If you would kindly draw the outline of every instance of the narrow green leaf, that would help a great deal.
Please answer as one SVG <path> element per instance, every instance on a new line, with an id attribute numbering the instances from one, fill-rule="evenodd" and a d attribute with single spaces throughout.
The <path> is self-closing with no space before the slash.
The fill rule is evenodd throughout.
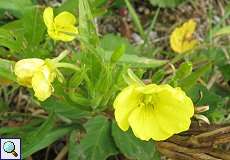
<path id="1" fill-rule="evenodd" d="M 96 28 L 93 21 L 93 18 L 90 7 L 88 0 L 79 0 L 79 30 L 80 36 L 82 41 L 81 42 L 85 43 L 94 44 L 96 45 L 98 42 L 98 36 L 97 38 Z M 88 44 L 84 44 L 86 45 Z"/>
<path id="2" fill-rule="evenodd" d="M 157 5 L 161 7 L 175 7 L 183 2 L 187 1 L 185 0 L 149 0 L 152 5 Z"/>
<path id="3" fill-rule="evenodd" d="M 13 11 L 14 16 L 19 17 L 21 17 L 24 13 L 25 9 L 31 7 L 33 4 L 31 0 L 19 0 L 21 1 L 13 0 L 0 0 L 0 9 L 8 10 Z"/>
<path id="4" fill-rule="evenodd" d="M 157 60 L 152 58 L 152 59 L 144 57 L 140 57 L 135 55 L 123 55 L 118 62 L 120 64 L 127 64 L 131 66 L 131 67 L 138 68 L 156 68 L 163 65 L 167 63 L 167 60 Z"/>
<path id="5" fill-rule="evenodd" d="M 66 128 L 55 129 L 48 132 L 45 136 L 41 137 L 40 136 L 35 138 L 36 139 L 31 140 L 31 142 L 32 144 L 26 146 L 22 149 L 23 151 L 23 158 L 25 158 L 42 149 L 46 147 L 54 142 L 68 133 L 73 129 L 70 127 L 64 127 Z"/>
<path id="6" fill-rule="evenodd" d="M 15 74 L 13 72 L 13 67 L 14 63 L 13 61 L 5 60 L 0 58 L 0 78 L 2 78 L 13 81 L 15 82 L 16 80 Z"/>
<path id="7" fill-rule="evenodd" d="M 226 26 L 222 28 L 221 28 L 214 33 L 214 37 L 215 36 L 227 35 L 230 34 L 230 26 Z"/>
<path id="8" fill-rule="evenodd" d="M 66 128 L 54 129 L 55 119 L 55 118 L 54 114 L 51 114 L 47 120 L 38 128 L 28 133 L 22 137 L 23 141 L 22 151 L 24 159 L 25 158 L 29 156 L 35 152 L 40 150 L 43 148 L 44 148 L 52 143 L 69 132 L 72 128 Z"/>
<path id="9" fill-rule="evenodd" d="M 77 145 L 77 149 L 78 155 L 75 159 L 84 160 L 106 160 L 109 156 L 114 155 L 118 153 L 117 151 L 114 143 L 111 136 L 111 122 L 107 121 L 109 120 L 103 116 L 98 116 L 96 117 L 91 119 L 87 122 L 85 126 L 86 130 L 86 134 L 84 138 L 82 139 L 81 140 L 79 145 Z"/>
<path id="10" fill-rule="evenodd" d="M 137 28 L 143 39 L 145 39 L 145 35 L 146 36 L 143 28 L 136 12 L 129 1 L 130 0 L 125 0 L 125 2 L 131 15 L 135 25 L 136 25 Z"/>
<path id="11" fill-rule="evenodd" d="M 122 56 L 125 52 L 125 46 L 123 43 L 121 46 L 114 51 L 111 57 L 111 62 L 113 63 L 118 61 Z"/>
<path id="12" fill-rule="evenodd" d="M 73 130 L 75 131 L 72 131 L 69 137 L 69 141 L 68 148 L 69 152 L 68 153 L 68 160 L 76 160 L 77 154 L 78 153 L 77 150 L 77 139 L 79 135 L 79 131 L 77 130 Z"/>
<path id="13" fill-rule="evenodd" d="M 35 47 L 39 46 L 39 45 L 44 38 L 45 31 L 45 27 L 43 19 L 41 10 L 38 7 L 34 6 L 36 7 L 32 7 L 26 10 L 22 19 L 22 23 L 24 28 L 24 34 L 30 47 Z"/>
<path id="14" fill-rule="evenodd" d="M 127 84 L 132 85 L 133 84 L 137 84 L 141 86 L 144 86 L 144 83 L 140 80 L 142 79 L 138 78 L 138 76 L 130 69 L 127 70 L 127 75 L 125 74 L 124 73 L 123 77 Z"/>

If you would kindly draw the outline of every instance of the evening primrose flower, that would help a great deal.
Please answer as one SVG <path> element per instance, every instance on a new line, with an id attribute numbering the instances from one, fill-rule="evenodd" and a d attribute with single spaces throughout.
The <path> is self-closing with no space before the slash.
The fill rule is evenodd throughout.
<path id="1" fill-rule="evenodd" d="M 54 90 L 52 84 L 56 77 L 60 82 L 63 82 L 64 77 L 58 68 L 62 67 L 64 68 L 68 68 L 79 71 L 79 68 L 73 64 L 60 62 L 68 53 L 68 51 L 63 51 L 59 56 L 53 59 L 44 59 L 46 60 L 35 58 L 23 59 L 17 62 L 16 63 L 14 67 L 14 72 L 17 78 L 17 81 L 20 85 L 28 87 L 33 89 L 38 100 L 43 101 L 50 97 L 52 93 Z"/>
<path id="2" fill-rule="evenodd" d="M 184 23 L 181 27 L 177 27 L 172 33 L 170 37 L 170 43 L 171 47 L 175 52 L 180 53 L 184 53 L 191 50 L 195 48 L 198 43 L 198 40 L 193 37 L 194 31 L 195 33 L 196 26 L 196 22 L 192 19 L 187 22 Z"/>
<path id="3" fill-rule="evenodd" d="M 115 117 L 118 125 L 123 131 L 127 131 L 130 125 L 135 136 L 143 140 L 148 140 L 152 139 L 157 141 L 164 140 L 170 137 L 175 134 L 188 130 L 191 122 L 190 118 L 194 115 L 194 109 L 193 104 L 190 98 L 179 88 L 174 88 L 169 85 L 158 85 L 154 84 L 144 85 L 138 85 L 134 84 L 127 87 L 120 92 L 114 101 Z"/>
<path id="4" fill-rule="evenodd" d="M 45 24 L 47 28 L 48 34 L 52 39 L 57 40 L 68 41 L 72 41 L 75 37 L 76 34 L 78 34 L 78 30 L 77 27 L 74 26 L 76 22 L 76 19 L 74 15 L 69 12 L 64 11 L 59 14 L 54 18 L 53 11 L 54 10 L 50 7 L 49 7 L 44 10 L 43 17 Z"/>
<path id="5" fill-rule="evenodd" d="M 35 93 L 35 97 L 37 97 L 40 101 L 44 101 L 45 100 L 49 97 L 51 96 L 53 89 L 51 82 L 52 83 L 56 75 L 56 71 L 52 68 L 48 66 L 44 60 L 36 58 L 33 58 L 29 59 L 25 59 L 18 61 L 15 65 L 14 71 L 17 77 L 17 79 L 18 83 L 22 85 L 33 89 Z"/>

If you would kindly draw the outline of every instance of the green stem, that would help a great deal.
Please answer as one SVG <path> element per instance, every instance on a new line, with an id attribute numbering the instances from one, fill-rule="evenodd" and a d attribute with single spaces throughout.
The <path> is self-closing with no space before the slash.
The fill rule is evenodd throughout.
<path id="1" fill-rule="evenodd" d="M 67 50 L 63 50 L 65 51 L 61 52 L 59 56 L 53 59 L 55 62 L 59 62 L 60 61 L 64 58 L 69 54 L 69 51 Z"/>
<path id="2" fill-rule="evenodd" d="M 58 68 L 62 67 L 63 68 L 67 68 L 72 69 L 76 71 L 80 71 L 80 68 L 75 65 L 68 63 L 57 63 L 56 66 Z"/>

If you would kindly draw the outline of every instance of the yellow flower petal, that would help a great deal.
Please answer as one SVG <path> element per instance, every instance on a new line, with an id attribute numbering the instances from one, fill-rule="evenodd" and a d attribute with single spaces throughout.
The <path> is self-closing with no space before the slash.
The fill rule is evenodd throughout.
<path id="1" fill-rule="evenodd" d="M 54 22 L 53 9 L 51 7 L 47 7 L 44 11 L 43 16 L 44 21 L 46 26 L 47 26 L 48 30 L 49 30 L 53 29 L 51 30 L 55 29 L 53 27 L 54 23 L 53 20 Z"/>
<path id="2" fill-rule="evenodd" d="M 76 19 L 74 15 L 68 12 L 64 11 L 59 14 L 54 18 L 53 13 L 53 9 L 50 7 L 49 7 L 45 9 L 43 15 L 44 21 L 47 27 L 48 34 L 52 39 L 57 40 L 68 41 L 72 41 L 76 36 L 77 33 L 78 35 L 78 29 L 73 25 L 76 23 Z"/>
<path id="3" fill-rule="evenodd" d="M 134 108 L 138 107 L 139 95 L 134 89 L 136 88 L 134 86 L 130 86 L 126 88 L 121 91 L 115 100 L 113 105 L 115 109 L 115 118 L 117 122 L 119 127 L 124 131 L 128 130 L 129 126 L 128 119 L 129 115 Z"/>
<path id="4" fill-rule="evenodd" d="M 15 64 L 14 71 L 18 79 L 19 83 L 25 86 L 31 86 L 31 80 L 34 73 L 39 68 L 43 65 L 44 65 L 44 61 L 40 59 L 34 58 L 30 58 L 32 59 L 24 59 L 19 61 Z"/>
<path id="5" fill-rule="evenodd" d="M 169 106 L 171 107 L 169 111 L 169 113 L 174 113 L 178 115 L 178 114 L 182 116 L 189 117 L 189 118 L 193 116 L 194 112 L 194 108 L 192 100 L 186 95 L 184 91 L 182 91 L 179 87 L 175 88 L 174 88 L 169 85 L 159 85 L 159 89 L 157 92 L 156 96 L 153 96 L 156 103 L 155 105 L 163 106 L 164 107 L 159 107 L 159 109 L 163 109 L 165 106 Z M 171 112 L 171 108 L 175 109 L 174 110 L 174 112 Z M 175 107 L 175 108 L 173 107 L 174 105 Z M 180 118 L 179 116 L 178 118 Z"/>
<path id="6" fill-rule="evenodd" d="M 127 130 L 130 125 L 136 137 L 145 140 L 153 139 L 158 141 L 160 140 L 164 140 L 175 134 L 188 130 L 191 122 L 190 118 L 194 115 L 194 107 L 192 102 L 190 98 L 179 88 L 174 88 L 168 85 L 161 85 L 151 84 L 144 86 L 131 86 L 126 88 L 119 94 L 114 103 L 115 113 L 115 118 L 120 128 L 125 131 Z"/>
<path id="7" fill-rule="evenodd" d="M 134 135 L 142 140 L 146 140 L 147 141 L 151 139 L 151 138 L 158 141 L 167 139 L 171 134 L 164 132 L 165 131 L 161 129 L 161 124 L 157 120 L 156 113 L 153 108 L 146 106 L 142 106 L 137 108 L 130 114 L 129 121 L 129 123 L 133 131 Z"/>
<path id="8" fill-rule="evenodd" d="M 59 14 L 54 18 L 54 22 L 56 26 L 72 26 L 76 23 L 76 19 L 74 15 L 69 12 L 63 11 L 65 12 L 62 12 Z"/>
<path id="9" fill-rule="evenodd" d="M 21 78 L 17 77 L 17 81 L 20 85 L 30 88 L 32 87 L 32 77 L 25 78 Z"/>
<path id="10" fill-rule="evenodd" d="M 58 33 L 56 33 L 56 40 L 68 41 L 72 41 L 76 36 L 77 33 L 78 35 L 78 31 L 76 27 L 74 26 L 65 26 L 58 28 L 57 26 Z"/>
<path id="11" fill-rule="evenodd" d="M 47 99 L 47 98 L 51 96 L 52 91 L 52 87 L 51 83 L 47 80 L 46 76 L 42 70 L 37 72 L 36 72 L 32 79 L 32 86 L 35 93 L 35 97 L 39 98 L 38 99 L 38 100 L 43 101 Z"/>
<path id="12" fill-rule="evenodd" d="M 183 40 L 183 36 L 181 36 L 181 33 L 184 31 L 179 28 L 176 28 L 172 33 L 170 37 L 170 43 L 171 47 L 175 52 L 179 53 L 183 53 L 183 46 L 182 48 Z"/>
<path id="13" fill-rule="evenodd" d="M 190 20 L 182 25 L 181 27 L 177 27 L 172 33 L 170 37 L 170 43 L 171 47 L 175 52 L 180 53 L 184 53 L 191 50 L 197 46 L 198 42 L 193 36 L 194 31 L 195 33 L 196 26 L 196 22 L 192 19 Z"/>
<path id="14" fill-rule="evenodd" d="M 184 23 L 182 27 L 185 31 L 184 31 L 187 37 L 191 37 L 194 32 L 195 32 L 196 26 L 196 22 L 192 19 L 191 18 L 188 22 Z"/>

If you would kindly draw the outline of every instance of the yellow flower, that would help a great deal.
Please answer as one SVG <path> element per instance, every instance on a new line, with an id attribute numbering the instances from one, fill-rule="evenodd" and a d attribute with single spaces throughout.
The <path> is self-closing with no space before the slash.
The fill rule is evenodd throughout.
<path id="1" fill-rule="evenodd" d="M 72 34 L 78 34 L 78 30 L 77 27 L 74 26 L 76 22 L 75 16 L 72 14 L 68 12 L 65 11 L 58 14 L 54 19 L 53 10 L 51 7 L 49 7 L 44 10 L 43 17 L 46 27 L 47 25 L 47 30 L 50 37 L 55 40 L 70 41 L 71 41 L 76 37 Z"/>
<path id="2" fill-rule="evenodd" d="M 194 109 L 193 104 L 190 98 L 179 88 L 173 88 L 168 85 L 160 85 L 150 84 L 145 86 L 131 85 L 121 91 L 116 98 L 114 102 L 115 114 L 115 118 L 117 122 L 119 127 L 124 131 L 128 130 L 129 126 L 131 127 L 135 136 L 143 140 L 148 140 L 152 139 L 157 141 L 164 140 L 170 137 L 175 134 L 188 130 L 191 122 L 190 118 L 194 115 Z"/>
<path id="3" fill-rule="evenodd" d="M 56 75 L 56 74 L 55 70 L 47 65 L 45 61 L 41 59 L 36 58 L 32 58 L 30 59 L 24 59 L 19 61 L 15 64 L 14 71 L 17 77 L 17 79 L 18 83 L 22 85 L 30 88 L 32 87 L 35 93 L 35 96 L 41 101 L 43 101 L 50 97 L 53 90 L 52 86 L 51 82 L 52 83 Z"/>
<path id="4" fill-rule="evenodd" d="M 184 53 L 191 50 L 196 47 L 197 43 L 198 45 L 198 40 L 193 37 L 194 31 L 195 33 L 196 26 L 196 22 L 192 19 L 190 20 L 182 25 L 182 26 L 175 29 L 172 33 L 170 37 L 170 43 L 171 47 L 175 52 L 180 53 Z"/>

